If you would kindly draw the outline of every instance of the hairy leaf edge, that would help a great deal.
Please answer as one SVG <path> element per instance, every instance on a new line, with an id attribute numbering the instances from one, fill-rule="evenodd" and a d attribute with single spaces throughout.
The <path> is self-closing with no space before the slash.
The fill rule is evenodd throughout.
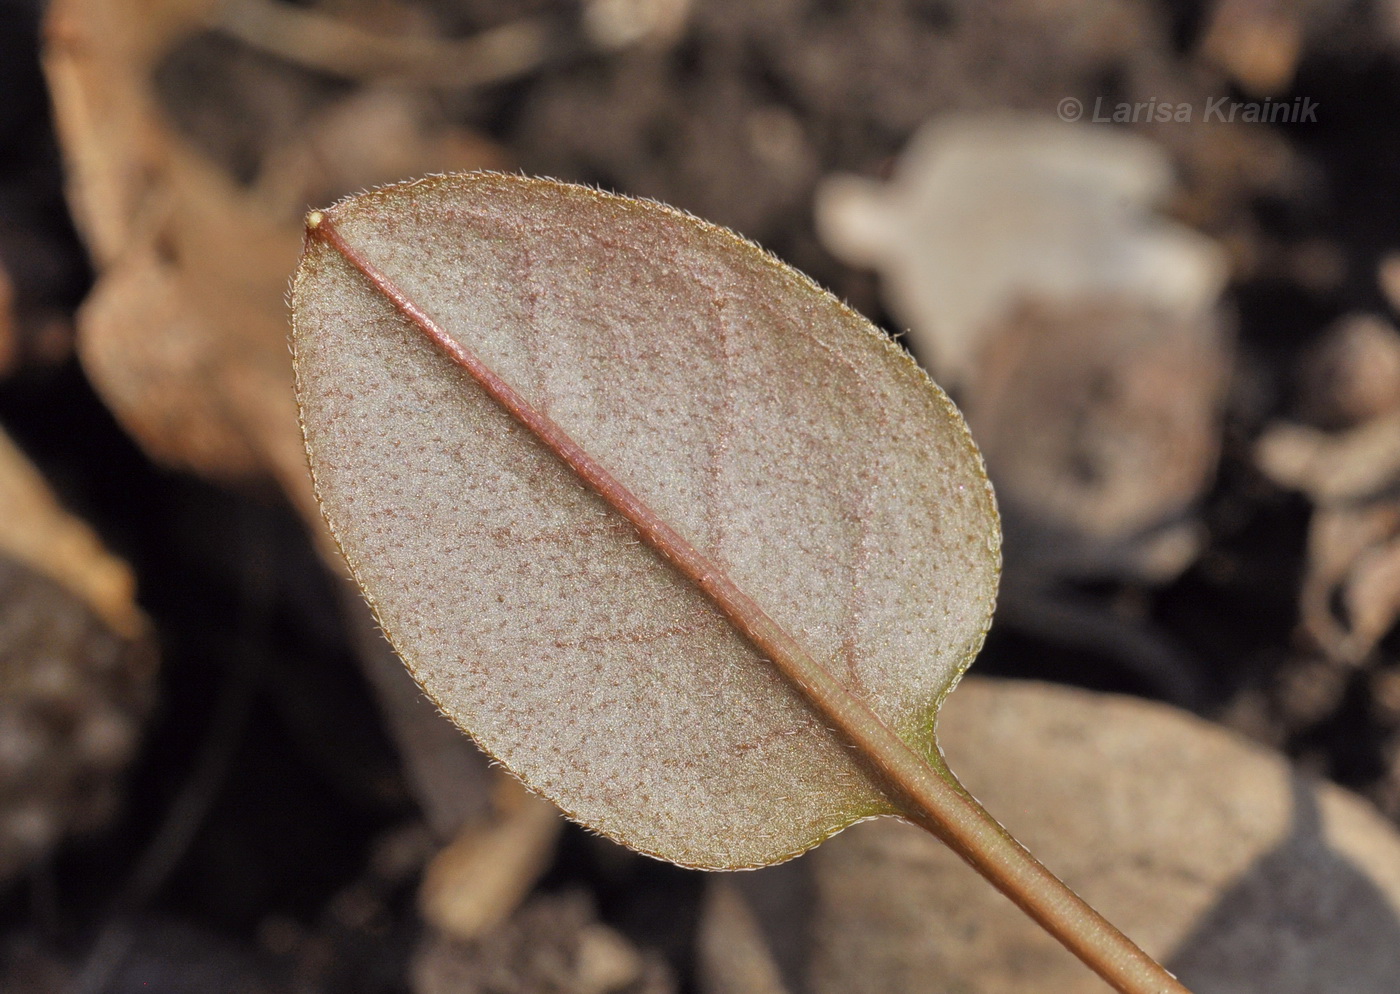
<path id="1" fill-rule="evenodd" d="M 776 272 L 781 279 L 794 280 L 861 326 L 936 397 L 958 439 L 972 455 L 972 466 L 984 487 L 993 524 L 986 537 L 996 560 L 992 591 L 975 641 L 969 646 L 951 679 L 921 714 L 924 733 L 908 745 L 929 762 L 937 772 L 960 792 L 967 793 L 949 770 L 937 741 L 937 715 L 942 705 L 980 653 L 993 619 L 1002 565 L 1000 517 L 995 495 L 983 459 L 960 411 L 947 394 L 891 336 L 804 273 L 748 237 L 653 198 L 623 196 L 591 186 L 513 173 L 482 171 L 434 174 L 411 180 L 381 185 L 340 199 L 326 209 L 309 212 L 308 218 L 336 220 L 341 212 L 367 202 L 382 201 L 419 186 L 470 185 L 477 182 L 500 181 L 585 195 L 599 201 L 638 204 L 727 241 Z M 354 557 L 349 553 L 322 494 L 305 419 L 295 302 L 305 274 L 307 253 L 305 249 L 291 283 L 289 297 L 292 331 L 289 340 L 294 372 L 298 417 L 315 499 L 337 548 L 381 632 L 425 696 L 445 719 L 471 738 L 481 751 L 528 789 L 552 802 L 568 820 L 594 834 L 611 838 L 648 857 L 690 869 L 720 871 L 761 869 L 797 858 L 855 824 L 881 817 L 904 817 L 893 803 L 850 812 L 848 819 L 792 851 L 761 862 L 723 865 L 689 863 L 642 847 L 622 835 L 612 836 L 600 831 L 501 759 L 456 719 L 419 677 L 413 662 L 400 651 L 372 593 L 361 582 Z"/>

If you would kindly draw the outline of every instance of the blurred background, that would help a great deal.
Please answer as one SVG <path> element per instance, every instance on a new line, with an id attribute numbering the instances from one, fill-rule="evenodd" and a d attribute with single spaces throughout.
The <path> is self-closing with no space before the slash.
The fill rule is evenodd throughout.
<path id="1" fill-rule="evenodd" d="M 1392 991 L 1400 970 L 1400 6 L 1387 0 L 0 0 L 0 990 L 213 992 L 1099 990 L 1003 906 L 967 911 L 938 857 L 907 838 L 850 831 L 830 848 L 741 885 L 649 861 L 566 825 L 437 717 L 374 631 L 330 550 L 311 497 L 291 398 L 285 294 L 301 243 L 301 216 L 378 182 L 479 167 L 551 176 L 662 200 L 748 235 L 834 291 L 901 340 L 963 407 L 992 472 L 1007 527 L 1003 598 L 980 674 L 1117 692 L 1205 719 L 1151 720 L 1047 688 L 1023 703 L 979 688 L 962 749 L 1054 779 L 1068 760 L 1044 743 L 1091 745 L 1081 824 L 1117 825 L 1091 842 L 1060 825 L 1069 864 L 1193 866 L 1199 824 L 1238 843 L 1192 885 L 1190 899 L 1163 913 L 1167 890 L 1104 897 L 1205 991 Z M 1196 782 L 1227 771 L 1238 809 L 1143 797 L 1108 811 L 1126 723 Z M 1033 793 L 1004 802 L 1034 831 L 1067 799 Z M 1333 780 L 1366 800 L 1297 785 Z M 889 872 L 881 901 L 856 891 Z"/>

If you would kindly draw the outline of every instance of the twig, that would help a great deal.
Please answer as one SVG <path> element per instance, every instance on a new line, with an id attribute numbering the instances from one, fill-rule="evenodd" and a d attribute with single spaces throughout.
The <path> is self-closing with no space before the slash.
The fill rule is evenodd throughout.
<path id="1" fill-rule="evenodd" d="M 471 88 L 504 82 L 533 72 L 552 59 L 565 55 L 569 44 L 560 30 L 545 18 L 524 18 L 457 41 L 428 36 L 384 35 L 329 15 L 275 0 L 227 0 L 215 9 L 207 26 L 255 48 L 301 66 L 342 77 L 404 83 L 443 88 Z"/>

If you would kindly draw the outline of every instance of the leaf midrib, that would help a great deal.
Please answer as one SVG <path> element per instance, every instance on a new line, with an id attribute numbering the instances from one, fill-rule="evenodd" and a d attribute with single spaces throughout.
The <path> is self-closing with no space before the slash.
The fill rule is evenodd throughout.
<path id="1" fill-rule="evenodd" d="M 803 646 L 731 579 L 726 570 L 701 552 L 604 467 L 553 420 L 444 329 L 400 287 L 342 235 L 329 216 L 314 212 L 308 219 L 307 237 L 321 240 L 343 257 L 447 358 L 473 378 L 488 395 L 569 468 L 634 528 L 643 541 L 706 596 L 727 621 L 800 692 L 804 699 L 851 744 L 856 746 L 873 781 L 891 801 L 902 808 L 903 778 L 890 765 L 905 766 L 889 753 L 896 750 L 930 774 L 937 772 L 862 701 L 854 696 L 807 652 Z"/>

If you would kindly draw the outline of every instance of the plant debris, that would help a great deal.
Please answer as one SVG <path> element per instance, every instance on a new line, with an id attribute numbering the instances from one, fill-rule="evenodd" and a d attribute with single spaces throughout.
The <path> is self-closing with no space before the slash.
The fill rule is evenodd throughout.
<path id="1" fill-rule="evenodd" d="M 906 342 L 959 396 L 999 486 L 1008 553 L 997 618 L 977 670 L 1168 700 L 1267 744 L 1312 782 L 1307 795 L 1274 763 L 1225 745 L 1199 783 L 1226 781 L 1259 804 L 1232 824 L 1239 850 L 1197 885 L 1195 901 L 1151 909 L 1173 965 L 1241 991 L 1263 976 L 1271 993 L 1310 976 L 1345 991 L 1400 970 L 1373 931 L 1390 923 L 1385 832 L 1320 781 L 1336 780 L 1400 820 L 1400 347 L 1400 213 L 1394 196 L 1400 4 L 1305 0 L 1097 0 L 842 4 L 794 0 L 68 0 L 18 0 L 0 33 L 0 419 L 25 453 L 22 472 L 0 475 L 0 652 L 8 690 L 0 701 L 0 988 L 46 994 L 78 986 L 297 994 L 400 994 L 431 983 L 477 989 L 808 991 L 822 962 L 926 983 L 950 947 L 974 990 L 994 990 L 1005 944 L 1061 963 L 971 886 L 933 938 L 915 929 L 867 941 L 873 880 L 891 918 L 924 906 L 918 873 L 956 882 L 964 869 L 925 862 L 894 823 L 855 826 L 823 854 L 725 883 L 642 859 L 513 800 L 508 781 L 412 682 L 344 578 L 314 509 L 291 398 L 285 297 L 306 211 L 375 184 L 475 166 L 539 174 L 664 201 L 752 237 Z M 1147 801 L 1163 846 L 1220 847 L 1182 839 L 1206 785 L 1179 796 L 1163 782 Z M 1048 809 L 1049 845 L 1093 832 L 1092 797 Z M 938 134 L 1003 158 L 997 169 L 920 158 Z M 769 872 L 793 879 L 804 935 L 775 928 Z M 853 255 L 840 250 L 821 189 L 854 193 Z M 809 940 L 835 922 L 815 878 L 849 897 L 848 933 L 819 954 Z M 1118 850 L 1088 842 L 1112 880 L 1147 880 L 1182 853 L 1112 871 Z M 663 319 L 638 343 L 681 363 L 685 340 Z M 1129 741 L 1095 752 L 1095 778 L 1133 755 Z M 1318 122 L 1238 118 L 1307 104 Z M 1024 720 L 1007 720 L 999 750 L 1029 749 Z M 1062 174 L 1035 164 L 1035 148 L 1057 148 Z M 1325 935 L 1354 961 L 1337 977 Z M 1300 926 L 1293 959 L 1276 937 Z M 1216 736 L 1190 724 L 1191 750 Z M 1157 119 L 1184 104 L 1193 121 Z M 1069 872 L 1083 852 L 1050 859 Z"/>

